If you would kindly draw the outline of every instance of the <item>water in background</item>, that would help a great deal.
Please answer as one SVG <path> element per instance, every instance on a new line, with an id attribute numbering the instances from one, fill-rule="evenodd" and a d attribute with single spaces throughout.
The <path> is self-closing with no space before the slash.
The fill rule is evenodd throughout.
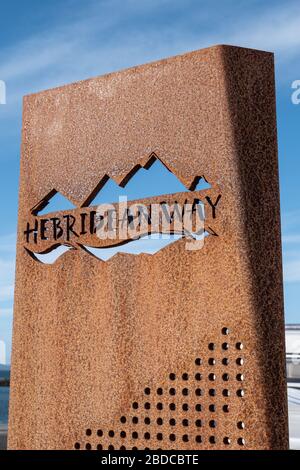
<path id="1" fill-rule="evenodd" d="M 0 387 L 0 429 L 2 428 L 6 428 L 8 423 L 8 412 L 9 392 L 9 387 Z"/>

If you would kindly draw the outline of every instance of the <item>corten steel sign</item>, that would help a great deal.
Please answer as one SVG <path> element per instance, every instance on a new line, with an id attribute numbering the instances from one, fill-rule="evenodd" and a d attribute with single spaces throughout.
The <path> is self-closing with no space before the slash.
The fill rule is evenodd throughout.
<path id="1" fill-rule="evenodd" d="M 9 448 L 16 449 L 286 449 L 288 445 L 279 203 L 273 62 L 273 54 L 228 46 L 218 46 L 25 97 L 24 103 L 11 394 L 9 420 Z M 101 214 L 92 201 L 110 180 L 125 188 L 139 171 L 149 171 L 155 162 L 167 169 L 184 185 L 184 191 L 116 202 Z M 167 215 L 170 232 L 178 235 L 177 240 L 152 254 L 118 253 L 105 260 L 99 259 L 92 250 L 104 251 L 109 247 L 128 247 L 148 234 L 166 232 L 162 215 Z M 47 212 L 47 204 L 58 192 L 71 201 L 75 208 L 65 211 Z M 53 253 L 63 246 L 70 248 L 51 264 L 43 263 L 38 254 Z M 142 207 L 146 214 L 135 226 L 137 212 L 131 212 L 131 206 Z M 181 222 L 190 213 L 180 229 L 176 224 L 174 213 L 179 213 Z M 207 181 L 211 187 L 198 189 L 198 181 Z M 109 225 L 113 236 L 99 236 Z M 123 225 L 138 230 L 133 236 Z M 104 230 L 105 217 L 109 222 Z"/>

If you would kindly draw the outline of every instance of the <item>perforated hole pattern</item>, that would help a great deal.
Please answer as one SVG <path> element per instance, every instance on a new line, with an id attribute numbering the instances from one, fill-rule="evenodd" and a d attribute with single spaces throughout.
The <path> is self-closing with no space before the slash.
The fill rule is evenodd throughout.
<path id="1" fill-rule="evenodd" d="M 142 399 L 132 402 L 127 413 L 120 416 L 117 423 L 109 428 L 86 429 L 84 438 L 81 442 L 77 441 L 74 445 L 75 449 L 96 450 L 112 450 L 163 449 L 165 444 L 167 448 L 185 448 L 188 444 L 190 448 L 226 448 L 245 448 L 246 444 L 244 433 L 246 424 L 242 417 L 243 407 L 237 400 L 245 400 L 245 375 L 242 369 L 245 361 L 241 353 L 245 345 L 240 341 L 230 344 L 230 332 L 227 327 L 223 327 L 221 333 L 224 340 L 219 345 L 211 341 L 208 345 L 208 358 L 196 357 L 190 372 L 170 372 L 168 378 L 168 386 L 145 386 Z M 219 428 L 224 429 L 222 422 L 227 424 L 226 430 L 229 422 L 232 435 L 220 435 Z M 236 411 L 231 418 L 230 413 L 232 405 L 239 410 L 239 416 L 236 420 Z M 218 361 L 222 366 L 222 374 L 213 371 Z M 228 350 L 234 350 L 229 359 L 226 355 Z M 221 351 L 222 357 L 217 354 L 214 358 L 213 351 Z M 207 411 L 202 402 L 205 400 Z M 207 396 L 211 403 L 207 405 Z"/>

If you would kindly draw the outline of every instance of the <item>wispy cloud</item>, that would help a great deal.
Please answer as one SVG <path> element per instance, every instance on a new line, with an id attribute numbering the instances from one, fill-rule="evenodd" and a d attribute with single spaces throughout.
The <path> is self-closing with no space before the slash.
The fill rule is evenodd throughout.
<path id="1" fill-rule="evenodd" d="M 254 10 L 253 16 L 247 21 L 243 20 L 243 24 L 239 23 L 234 27 L 238 29 L 237 33 L 233 32 L 231 36 L 235 43 L 237 44 L 270 50 L 277 52 L 280 62 L 287 62 L 296 56 L 300 55 L 299 45 L 300 46 L 299 24 L 300 20 L 300 7 L 299 2 L 286 2 L 276 7 L 273 3 L 269 3 L 268 9 L 261 15 L 256 15 Z"/>
<path id="2" fill-rule="evenodd" d="M 201 1 L 197 7 L 193 1 L 186 10 L 184 19 L 174 17 L 171 21 L 161 25 L 159 21 L 160 14 L 170 14 L 180 10 L 178 1 L 144 2 L 112 0 L 108 2 L 88 2 L 88 6 L 81 9 L 81 18 L 63 25 L 59 22 L 48 29 L 22 41 L 1 52 L 0 78 L 7 81 L 8 95 L 8 103 L 7 112 L 15 113 L 15 105 L 20 105 L 22 96 L 28 93 L 70 82 L 170 55 L 219 43 L 229 43 L 277 51 L 281 62 L 285 62 L 300 55 L 300 35 L 298 34 L 300 21 L 300 6 L 294 2 L 285 3 L 275 8 L 272 3 L 257 14 L 255 3 L 248 10 L 244 2 L 243 9 L 224 4 L 218 11 L 209 10 L 214 24 L 209 24 L 207 10 L 205 14 Z M 224 21 L 224 15 L 230 16 L 230 21 Z M 154 23 L 157 14 L 157 24 Z M 205 10 L 209 9 L 206 3 Z"/>
<path id="3" fill-rule="evenodd" d="M 3 285 L 5 286 L 0 286 L 0 297 L 1 301 L 6 301 L 11 300 L 13 299 L 14 291 L 14 285 Z"/>
<path id="4" fill-rule="evenodd" d="M 290 235 L 283 235 L 282 240 L 284 244 L 299 244 L 300 246 L 300 234 L 292 234 Z"/>
<path id="5" fill-rule="evenodd" d="M 0 236 L 0 308 L 4 302 L 10 301 L 13 299 L 14 285 L 15 261 L 15 234 L 9 234 Z"/>
<path id="6" fill-rule="evenodd" d="M 287 283 L 300 283 L 300 210 L 295 210 L 287 212 L 282 215 L 282 226 L 283 234 L 282 238 L 283 246 L 283 265 L 284 281 Z"/>
<path id="7" fill-rule="evenodd" d="M 300 250 L 295 259 L 289 260 L 286 261 L 283 266 L 284 278 L 285 282 L 292 283 L 290 282 L 295 283 L 295 282 L 300 283 Z"/>
<path id="8" fill-rule="evenodd" d="M 1 308 L 0 306 L 0 318 L 11 318 L 13 314 L 13 309 L 11 308 Z"/>
<path id="9" fill-rule="evenodd" d="M 1 235 L 0 238 L 0 255 L 9 255 L 13 254 L 14 255 L 16 248 L 16 236 L 15 232 L 7 235 Z"/>

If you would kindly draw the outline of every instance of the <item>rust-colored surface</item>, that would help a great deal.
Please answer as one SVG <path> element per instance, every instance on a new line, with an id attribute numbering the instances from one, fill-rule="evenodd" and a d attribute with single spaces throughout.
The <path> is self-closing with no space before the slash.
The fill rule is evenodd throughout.
<path id="1" fill-rule="evenodd" d="M 225 46 L 211 48 L 25 97 L 24 104 L 12 369 L 9 423 L 9 449 L 133 448 L 192 449 L 287 449 L 288 443 L 280 232 L 273 57 L 270 53 Z M 62 193 L 79 208 L 87 206 L 90 194 L 107 173 L 120 183 L 136 164 L 144 165 L 153 151 L 189 188 L 196 176 L 203 175 L 222 196 L 217 216 L 211 226 L 218 236 L 209 236 L 202 251 L 186 251 L 183 239 L 152 255 L 119 254 L 104 263 L 80 249 L 70 250 L 52 265 L 45 265 L 32 258 L 25 249 L 24 229 L 33 216 L 30 211 L 54 189 Z"/>

